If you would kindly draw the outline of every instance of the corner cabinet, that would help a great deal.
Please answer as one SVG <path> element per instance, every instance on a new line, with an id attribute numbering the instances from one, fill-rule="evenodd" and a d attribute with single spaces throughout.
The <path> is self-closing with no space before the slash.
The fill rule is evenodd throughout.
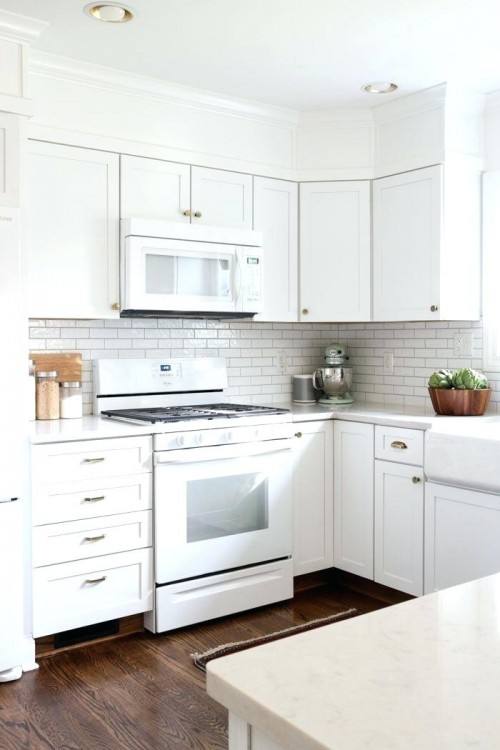
<path id="1" fill-rule="evenodd" d="M 293 553 L 294 575 L 300 575 L 328 568 L 333 564 L 333 421 L 314 421 L 296 424 L 293 451 L 294 546 Z"/>
<path id="2" fill-rule="evenodd" d="M 373 542 L 374 514 L 374 425 L 345 421 L 334 421 L 334 566 L 340 569 L 373 580 L 374 569 L 373 562 L 374 547 Z"/>
<path id="3" fill-rule="evenodd" d="M 136 218 L 186 223 L 190 223 L 190 166 L 156 159 L 122 155 L 120 159 L 120 185 L 121 189 L 120 204 L 120 218 Z"/>
<path id="4" fill-rule="evenodd" d="M 30 141 L 27 146 L 26 163 L 26 205 L 24 225 L 23 262 L 26 275 L 28 312 L 30 317 L 63 318 L 109 318 L 119 314 L 119 155 L 89 149 Z"/>
<path id="5" fill-rule="evenodd" d="M 304 322 L 359 321 L 369 321 L 371 316 L 371 232 L 370 181 L 345 181 L 335 182 L 303 183 L 300 188 L 300 320 Z"/>
<path id="6" fill-rule="evenodd" d="M 485 576 L 500 572 L 500 496 L 486 493 L 437 484 L 429 482 L 426 486 L 425 507 L 425 594 Z"/>
<path id="7" fill-rule="evenodd" d="M 255 318 L 261 321 L 281 321 L 292 322 L 298 320 L 298 187 L 296 183 L 281 180 L 256 177 L 254 181 L 254 229 L 263 232 L 263 289 L 264 311 Z"/>
<path id="8" fill-rule="evenodd" d="M 373 320 L 384 321 L 478 319 L 480 314 L 480 173 L 474 165 L 448 163 L 373 180 Z"/>

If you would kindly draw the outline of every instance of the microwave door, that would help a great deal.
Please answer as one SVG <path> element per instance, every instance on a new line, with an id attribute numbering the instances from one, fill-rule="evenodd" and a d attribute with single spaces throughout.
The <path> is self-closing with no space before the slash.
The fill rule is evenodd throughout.
<path id="1" fill-rule="evenodd" d="M 236 311 L 237 293 L 235 286 L 236 266 L 237 262 L 235 249 L 230 246 L 196 242 L 169 240 L 155 240 L 140 238 L 128 238 L 125 261 L 125 309 L 150 311 L 223 312 L 228 313 Z"/>

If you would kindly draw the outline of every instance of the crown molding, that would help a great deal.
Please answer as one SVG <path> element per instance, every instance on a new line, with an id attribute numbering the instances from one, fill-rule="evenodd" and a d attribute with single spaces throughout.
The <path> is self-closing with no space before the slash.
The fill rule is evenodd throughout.
<path id="1" fill-rule="evenodd" d="M 9 40 L 24 43 L 34 42 L 44 30 L 49 26 L 48 22 L 10 12 L 0 9 L 0 36 Z"/>
<path id="2" fill-rule="evenodd" d="M 295 110 L 263 105 L 255 101 L 222 96 L 215 93 L 128 72 L 108 67 L 85 62 L 33 49 L 30 56 L 30 72 L 35 75 L 67 81 L 82 85 L 104 89 L 131 96 L 153 98 L 174 104 L 256 120 L 279 125 L 297 126 L 298 114 Z"/>
<path id="3" fill-rule="evenodd" d="M 435 86 L 400 97 L 391 101 L 386 101 L 373 108 L 373 117 L 376 124 L 380 124 L 386 122 L 399 119 L 442 107 L 445 105 L 447 93 L 447 83 L 442 83 Z"/>
<path id="4" fill-rule="evenodd" d="M 299 127 L 303 127 L 321 125 L 360 125 L 373 126 L 373 113 L 372 109 L 365 107 L 361 108 L 339 108 L 316 110 L 303 111 L 299 113 L 298 123 Z"/>

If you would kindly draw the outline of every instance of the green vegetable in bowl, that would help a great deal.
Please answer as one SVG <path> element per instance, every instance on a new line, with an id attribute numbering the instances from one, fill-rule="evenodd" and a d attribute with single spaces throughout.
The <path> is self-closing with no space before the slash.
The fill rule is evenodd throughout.
<path id="1" fill-rule="evenodd" d="M 488 388 L 488 380 L 484 374 L 470 368 L 461 368 L 454 371 L 452 378 L 452 387 L 463 390 L 475 390 Z"/>
<path id="2" fill-rule="evenodd" d="M 452 388 L 452 371 L 443 369 L 435 372 L 431 375 L 428 383 L 429 387 L 434 388 L 448 389 Z"/>

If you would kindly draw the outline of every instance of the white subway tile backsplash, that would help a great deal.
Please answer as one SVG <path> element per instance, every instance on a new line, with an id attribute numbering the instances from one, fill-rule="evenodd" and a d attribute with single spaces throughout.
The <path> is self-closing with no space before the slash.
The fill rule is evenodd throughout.
<path id="1" fill-rule="evenodd" d="M 128 358 L 185 357 L 222 357 L 227 361 L 229 386 L 226 396 L 235 401 L 242 400 L 254 403 L 278 403 L 289 398 L 291 393 L 291 375 L 310 372 L 322 363 L 323 349 L 328 343 L 338 341 L 347 344 L 354 373 L 353 393 L 358 400 L 406 405 L 428 405 L 427 381 L 431 372 L 437 368 L 470 366 L 480 369 L 482 365 L 482 328 L 479 322 L 422 322 L 313 324 L 177 319 L 49 320 L 38 319 L 29 321 L 30 346 L 34 350 L 81 351 L 83 356 L 85 392 L 84 406 L 88 413 L 91 409 L 91 360 L 106 357 Z M 458 357 L 454 356 L 454 337 L 458 332 L 472 334 L 472 357 Z M 494 389 L 493 406 L 500 404 L 500 373 L 487 373 Z M 384 369 L 385 354 L 393 354 L 394 366 L 392 372 Z M 286 366 L 286 374 L 282 370 L 282 358 Z"/>

